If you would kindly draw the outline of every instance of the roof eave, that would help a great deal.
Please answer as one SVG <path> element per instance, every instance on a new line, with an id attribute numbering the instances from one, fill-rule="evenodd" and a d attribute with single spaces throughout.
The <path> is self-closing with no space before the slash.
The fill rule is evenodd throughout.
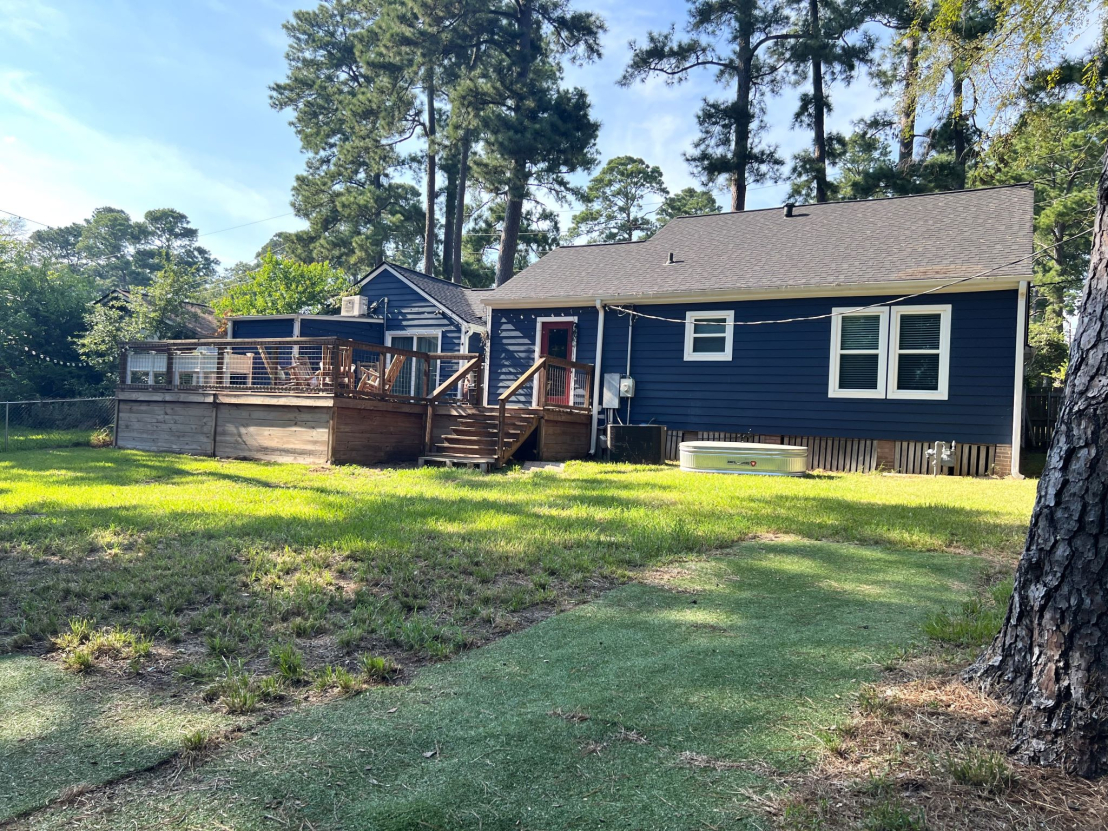
<path id="1" fill-rule="evenodd" d="M 1024 274 L 982 276 L 953 285 L 949 285 L 955 278 L 924 280 L 907 280 L 861 283 L 845 283 L 807 287 L 789 286 L 773 288 L 712 290 L 689 292 L 665 292 L 641 294 L 588 294 L 556 297 L 498 298 L 493 295 L 480 301 L 487 307 L 496 309 L 529 308 L 542 308 L 564 306 L 593 305 L 598 301 L 609 304 L 613 303 L 658 304 L 738 301 L 915 293 L 927 291 L 944 293 L 1017 289 L 1020 283 L 1032 279 L 1030 271 Z"/>

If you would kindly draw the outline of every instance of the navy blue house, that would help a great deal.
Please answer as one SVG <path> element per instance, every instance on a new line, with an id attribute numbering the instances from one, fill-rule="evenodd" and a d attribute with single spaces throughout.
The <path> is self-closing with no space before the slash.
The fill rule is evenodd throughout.
<path id="1" fill-rule="evenodd" d="M 763 440 L 808 445 L 823 468 L 924 471 L 924 448 L 937 440 L 958 442 L 962 472 L 1007 474 L 1018 469 L 1028 286 L 1031 278 L 1033 190 L 1029 184 L 1009 187 L 673 219 L 650 239 L 631 243 L 559 247 L 482 300 L 488 309 L 487 403 L 491 404 L 543 354 L 598 365 L 593 394 L 593 443 L 607 421 L 664 424 L 677 438 L 758 436 Z M 601 394 L 604 374 L 634 379 L 634 394 L 614 401 Z M 523 404 L 534 392 L 528 385 L 518 396 Z"/>
<path id="2" fill-rule="evenodd" d="M 392 263 L 384 263 L 358 282 L 358 292 L 367 298 L 369 312 L 366 316 L 312 315 L 301 314 L 233 317 L 228 322 L 228 337 L 238 339 L 309 337 L 342 337 L 362 342 L 425 352 L 482 352 L 485 331 L 484 310 L 479 301 L 484 292 L 420 273 Z M 406 373 L 403 383 L 419 384 L 420 373 Z M 449 374 L 451 366 L 439 364 L 439 374 Z M 443 379 L 432 379 L 433 386 Z"/>

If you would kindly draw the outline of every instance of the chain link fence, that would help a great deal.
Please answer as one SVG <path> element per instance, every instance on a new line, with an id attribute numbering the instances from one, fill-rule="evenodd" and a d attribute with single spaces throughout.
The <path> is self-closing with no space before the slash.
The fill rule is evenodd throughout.
<path id="1" fill-rule="evenodd" d="M 114 423 L 115 398 L 90 398 L 0 402 L 3 420 L 3 432 L 0 452 L 37 449 L 111 444 Z"/>

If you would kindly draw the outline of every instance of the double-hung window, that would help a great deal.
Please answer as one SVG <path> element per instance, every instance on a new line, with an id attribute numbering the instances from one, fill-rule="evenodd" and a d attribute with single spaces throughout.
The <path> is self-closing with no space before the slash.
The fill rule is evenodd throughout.
<path id="1" fill-rule="evenodd" d="M 832 310 L 831 369 L 829 383 L 829 397 L 884 398 L 886 391 L 888 308 L 878 308 L 855 311 L 850 308 L 837 308 Z"/>
<path id="2" fill-rule="evenodd" d="M 732 357 L 734 310 L 707 312 L 687 312 L 684 357 L 685 361 L 730 361 Z"/>
<path id="3" fill-rule="evenodd" d="M 859 309 L 850 307 L 833 309 L 829 382 L 829 397 L 945 400 L 948 396 L 951 306 L 947 305 L 932 306 L 896 306 Z"/>
<path id="4" fill-rule="evenodd" d="M 940 306 L 909 306 L 892 308 L 891 336 L 892 348 L 888 398 L 946 400 L 948 393 L 950 327 L 950 305 Z"/>

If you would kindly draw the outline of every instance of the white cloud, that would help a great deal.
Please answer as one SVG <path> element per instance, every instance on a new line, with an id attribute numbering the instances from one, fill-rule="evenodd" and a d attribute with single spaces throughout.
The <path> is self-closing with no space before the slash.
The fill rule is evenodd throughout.
<path id="1" fill-rule="evenodd" d="M 32 42 L 38 35 L 47 34 L 53 39 L 64 33 L 66 26 L 65 17 L 57 10 L 37 0 L 0 0 L 0 35 L 8 35 L 26 42 Z"/>
<path id="2" fill-rule="evenodd" d="M 90 126 L 70 115 L 51 93 L 20 71 L 0 67 L 0 123 L 5 124 L 4 150 L 0 157 L 0 207 L 49 224 L 64 224 L 86 217 L 97 206 L 114 205 L 136 215 L 155 207 L 173 207 L 184 211 L 201 230 L 212 230 L 287 212 L 287 191 L 262 192 L 227 175 L 223 162 L 188 156 L 179 146 L 130 135 L 115 135 Z M 212 247 L 224 261 L 249 257 L 258 246 L 255 239 L 211 239 Z M 267 236 L 264 225 L 258 231 Z"/>

